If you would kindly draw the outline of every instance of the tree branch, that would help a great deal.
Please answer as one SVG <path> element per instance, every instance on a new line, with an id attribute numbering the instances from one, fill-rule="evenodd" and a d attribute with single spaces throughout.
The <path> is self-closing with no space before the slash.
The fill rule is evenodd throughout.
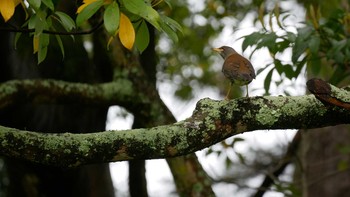
<path id="1" fill-rule="evenodd" d="M 107 83 L 91 85 L 82 83 L 75 83 L 56 80 L 14 80 L 5 82 L 0 84 L 0 110 L 6 107 L 8 107 L 14 104 L 29 102 L 34 103 L 56 103 L 63 104 L 67 103 L 76 104 L 86 104 L 107 105 L 105 106 L 128 103 L 132 100 L 134 105 L 136 105 L 141 102 L 140 96 L 136 95 L 132 83 L 126 79 L 118 79 L 114 81 Z"/>
<path id="2" fill-rule="evenodd" d="M 85 164 L 140 159 L 151 159 L 172 157 L 189 154 L 219 142 L 231 136 L 249 131 L 259 130 L 315 128 L 340 124 L 350 123 L 350 111 L 336 107 L 326 107 L 312 95 L 307 96 L 287 97 L 260 97 L 240 98 L 229 101 L 217 101 L 206 98 L 199 101 L 193 114 L 190 118 L 174 124 L 155 127 L 147 129 L 137 129 L 121 131 L 109 131 L 85 134 L 73 134 L 69 133 L 59 134 L 48 134 L 19 130 L 0 126 L 0 154 L 10 157 L 27 160 L 40 164 L 64 167 L 72 167 Z M 344 91 L 337 88 L 332 86 L 332 91 Z M 118 92 L 112 93 L 109 89 L 109 95 L 114 95 Z M 11 88 L 8 92 L 14 92 Z"/>
<path id="3" fill-rule="evenodd" d="M 70 35 L 68 36 L 75 35 L 85 35 L 90 34 L 94 32 L 98 29 L 103 25 L 103 20 L 101 20 L 97 25 L 88 30 L 82 31 L 76 31 L 64 32 L 60 31 L 44 30 L 43 31 L 44 34 L 59 35 Z M 14 26 L 10 25 L 12 26 L 12 28 L 2 27 L 0 27 L 0 31 L 9 32 L 14 32 L 27 33 L 31 33 L 35 32 L 35 29 L 31 29 L 21 28 Z"/>

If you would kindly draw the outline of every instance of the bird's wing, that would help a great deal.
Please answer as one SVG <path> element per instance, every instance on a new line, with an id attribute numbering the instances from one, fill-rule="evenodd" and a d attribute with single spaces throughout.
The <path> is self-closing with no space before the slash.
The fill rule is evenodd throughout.
<path id="1" fill-rule="evenodd" d="M 254 69 L 252 65 L 247 59 L 242 56 L 238 54 L 233 54 L 228 57 L 225 60 L 222 71 L 226 77 L 232 80 L 237 79 L 242 79 L 246 78 L 247 80 L 255 78 L 255 73 Z"/>

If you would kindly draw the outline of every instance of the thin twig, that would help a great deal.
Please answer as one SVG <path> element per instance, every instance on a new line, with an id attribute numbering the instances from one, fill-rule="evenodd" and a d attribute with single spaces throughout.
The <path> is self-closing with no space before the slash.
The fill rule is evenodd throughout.
<path id="1" fill-rule="evenodd" d="M 58 35 L 84 35 L 93 33 L 95 31 L 102 26 L 103 22 L 103 20 L 102 20 L 95 26 L 91 29 L 86 31 L 82 31 L 66 32 L 55 31 L 47 30 L 43 30 L 43 33 L 47 34 Z M 16 28 L 0 27 L 0 31 L 13 32 L 30 33 L 35 32 L 35 29 L 28 29 L 20 28 Z"/>

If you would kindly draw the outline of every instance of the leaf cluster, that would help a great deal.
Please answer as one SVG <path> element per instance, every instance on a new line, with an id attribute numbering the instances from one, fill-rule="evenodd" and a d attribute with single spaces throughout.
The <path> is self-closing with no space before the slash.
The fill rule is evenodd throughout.
<path id="1" fill-rule="evenodd" d="M 284 11 L 280 11 L 281 9 L 277 3 L 272 11 L 266 14 L 260 12 L 258 17 L 263 27 L 260 31 L 252 33 L 246 36 L 242 37 L 244 39 L 242 47 L 245 51 L 249 46 L 254 48 L 252 55 L 259 49 L 263 48 L 267 48 L 273 61 L 265 67 L 258 70 L 258 75 L 263 71 L 267 70 L 267 74 L 264 83 L 265 92 L 268 94 L 272 80 L 272 75 L 275 71 L 281 76 L 281 80 L 276 82 L 278 86 L 286 78 L 291 80 L 296 79 L 300 74 L 305 66 L 311 75 L 316 76 L 324 73 L 326 78 L 333 84 L 338 84 L 348 77 L 350 72 L 349 67 L 350 48 L 349 33 L 349 13 L 344 9 L 336 9 L 333 14 L 326 18 L 321 16 L 321 12 L 317 11 L 311 6 L 308 11 L 312 17 L 300 27 L 295 26 L 296 32 L 292 30 L 288 30 L 284 24 L 286 19 L 292 16 Z M 283 61 L 280 55 L 289 50 L 293 51 L 292 52 L 290 61 Z M 265 15 L 269 15 L 269 25 L 266 25 L 263 19 Z M 274 24 L 271 20 L 275 20 L 279 28 L 277 31 L 273 28 Z"/>
<path id="2" fill-rule="evenodd" d="M 177 22 L 154 9 L 154 7 L 161 3 L 163 0 L 146 1 L 140 0 L 84 0 L 82 5 L 77 9 L 77 13 L 75 21 L 73 20 L 74 16 L 70 16 L 65 13 L 56 10 L 55 4 L 58 1 L 48 0 L 28 0 L 28 6 L 23 6 L 28 16 L 26 22 L 22 25 L 22 29 L 26 27 L 30 30 L 35 30 L 31 34 L 33 37 L 33 52 L 38 54 L 38 64 L 42 62 L 46 57 L 47 52 L 50 41 L 50 34 L 54 35 L 61 49 L 61 52 L 64 58 L 64 47 L 60 35 L 71 35 L 73 39 L 78 27 L 84 28 L 90 18 L 94 17 L 98 11 L 103 17 L 103 24 L 106 30 L 111 37 L 110 42 L 117 34 L 121 42 L 127 49 L 132 50 L 134 46 L 141 52 L 145 50 L 149 43 L 150 38 L 147 23 L 149 23 L 159 31 L 166 33 L 170 38 L 176 42 L 178 41 L 178 32 L 182 32 L 182 28 Z M 21 34 L 16 35 L 16 43 Z M 63 28 L 65 32 L 59 31 Z M 11 17 L 12 16 L 6 15 L 6 17 Z"/>
<path id="3" fill-rule="evenodd" d="M 37 58 L 38 64 L 42 62 L 46 57 L 48 48 L 50 42 L 50 35 L 43 32 L 47 30 L 57 31 L 59 29 L 64 28 L 65 31 L 69 32 L 76 28 L 75 23 L 72 18 L 65 13 L 59 11 L 55 11 L 55 6 L 52 0 L 28 0 L 28 7 L 24 7 L 28 15 L 28 19 L 22 26 L 22 28 L 27 27 L 34 30 L 34 32 L 30 34 L 33 36 L 33 53 L 36 54 L 37 52 Z M 56 34 L 55 37 L 60 48 L 64 58 L 64 48 L 62 40 L 60 36 Z M 17 43 L 22 33 L 17 33 L 15 39 L 15 43 Z"/>

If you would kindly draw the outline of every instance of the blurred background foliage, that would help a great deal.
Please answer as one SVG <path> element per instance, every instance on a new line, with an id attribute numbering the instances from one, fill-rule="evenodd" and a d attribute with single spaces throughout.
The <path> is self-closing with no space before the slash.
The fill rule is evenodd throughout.
<path id="1" fill-rule="evenodd" d="M 183 34 L 177 44 L 160 35 L 158 45 L 158 49 L 160 60 L 157 77 L 159 83 L 167 82 L 175 85 L 175 96 L 184 101 L 188 100 L 206 88 L 211 88 L 223 95 L 228 84 L 221 72 L 222 60 L 210 49 L 215 47 L 215 41 L 222 36 L 222 32 L 227 28 L 231 29 L 234 33 L 238 31 L 241 24 L 248 17 L 258 29 L 242 37 L 242 52 L 250 48 L 251 53 L 250 58 L 261 49 L 267 50 L 271 60 L 257 69 L 257 75 L 264 75 L 263 87 L 265 94 L 269 94 L 271 85 L 277 86 L 283 86 L 285 81 L 289 80 L 293 83 L 298 78 L 318 77 L 326 80 L 335 85 L 349 85 L 350 59 L 350 17 L 349 2 L 345 0 L 332 0 L 328 1 L 318 0 L 286 0 L 220 1 L 211 0 L 189 1 L 173 1 L 171 10 L 166 14 L 183 25 Z M 231 138 L 207 150 L 207 156 L 214 157 L 222 161 L 227 171 L 212 176 L 216 183 L 224 182 L 236 185 L 238 189 L 249 190 L 247 184 L 252 178 L 268 174 L 271 166 L 276 166 L 279 160 L 285 153 L 287 144 L 272 150 L 259 150 L 250 148 L 249 154 L 236 151 L 234 147 L 236 143 L 245 143 L 244 138 Z M 276 179 L 272 190 L 281 192 L 288 196 L 300 196 L 300 191 L 293 185 L 291 180 L 287 181 Z M 296 18 L 294 10 L 298 5 L 303 12 Z M 304 16 L 301 21 L 295 21 L 300 15 Z M 235 97 L 239 96 L 242 92 L 236 91 Z M 292 89 L 293 93 L 304 90 Z M 285 96 L 292 92 L 284 91 Z M 277 79 L 273 79 L 273 75 L 278 75 Z M 226 177 L 235 177 L 234 180 Z M 214 174 L 217 169 L 213 169 Z"/>
<path id="2" fill-rule="evenodd" d="M 193 97 L 196 91 L 200 91 L 204 87 L 209 87 L 222 89 L 227 88 L 228 82 L 224 83 L 223 77 L 221 75 L 221 66 L 213 64 L 218 59 L 217 54 L 212 52 L 212 48 L 217 46 L 213 46 L 213 42 L 220 34 L 224 28 L 230 28 L 235 29 L 253 5 L 249 2 L 239 1 L 234 2 L 228 1 L 202 0 L 203 1 L 172 1 L 172 9 L 169 9 L 169 16 L 183 25 L 183 34 L 178 43 L 175 43 L 165 37 L 160 35 L 158 49 L 160 60 L 158 78 L 159 82 L 170 82 L 176 86 L 175 97 L 185 100 Z"/>

